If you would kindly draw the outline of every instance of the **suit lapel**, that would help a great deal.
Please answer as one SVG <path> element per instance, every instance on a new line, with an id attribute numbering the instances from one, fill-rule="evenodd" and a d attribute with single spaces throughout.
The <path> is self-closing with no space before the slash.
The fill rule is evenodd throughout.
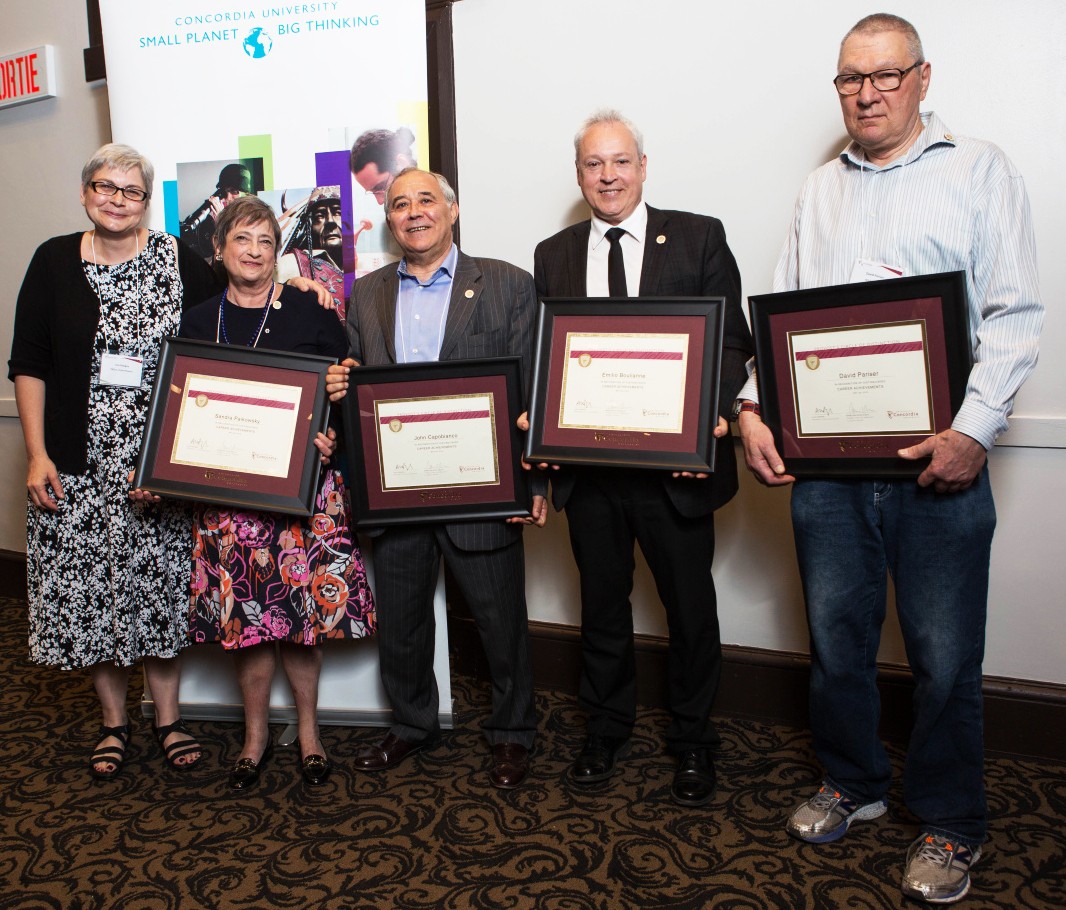
<path id="1" fill-rule="evenodd" d="M 474 259 L 459 251 L 455 274 L 452 280 L 452 286 L 446 323 L 438 360 L 450 359 L 460 339 L 466 335 L 467 327 L 476 309 L 483 290 L 482 273 Z"/>
<path id="2" fill-rule="evenodd" d="M 656 296 L 663 271 L 668 257 L 671 239 L 668 229 L 668 216 L 662 211 L 647 205 L 648 220 L 646 232 L 639 293 L 640 296 Z M 663 241 L 659 242 L 661 236 Z"/>
<path id="3" fill-rule="evenodd" d="M 567 238 L 567 245 L 565 251 L 566 260 L 565 265 L 572 296 L 579 297 L 587 297 L 587 270 L 588 246 L 591 227 L 591 220 L 574 226 Z"/>
<path id="4" fill-rule="evenodd" d="M 390 362 L 396 363 L 397 359 L 395 345 L 396 323 L 396 313 L 399 285 L 399 280 L 395 268 L 388 268 L 381 278 L 381 282 L 377 290 L 377 305 L 380 311 L 380 325 L 382 326 L 383 340 Z"/>

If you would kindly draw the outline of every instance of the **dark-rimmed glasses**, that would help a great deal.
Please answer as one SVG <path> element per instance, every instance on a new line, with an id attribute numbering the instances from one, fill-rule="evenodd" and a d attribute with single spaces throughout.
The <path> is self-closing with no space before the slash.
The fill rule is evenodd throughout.
<path id="1" fill-rule="evenodd" d="M 923 61 L 918 61 L 906 69 L 885 69 L 870 73 L 847 73 L 836 76 L 833 81 L 838 93 L 843 96 L 857 95 L 862 89 L 865 80 L 869 79 L 875 90 L 885 92 L 896 91 L 900 86 L 904 78 L 908 73 L 921 65 Z"/>
<path id="2" fill-rule="evenodd" d="M 120 187 L 109 182 L 105 181 L 92 181 L 88 184 L 96 193 L 108 197 L 112 197 L 120 192 L 124 198 L 134 202 L 144 202 L 148 199 L 150 194 L 141 188 L 133 186 Z"/>

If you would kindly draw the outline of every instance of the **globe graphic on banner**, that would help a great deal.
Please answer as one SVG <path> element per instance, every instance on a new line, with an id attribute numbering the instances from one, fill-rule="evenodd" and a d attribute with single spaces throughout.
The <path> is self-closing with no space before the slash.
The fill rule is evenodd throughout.
<path id="1" fill-rule="evenodd" d="M 272 40 L 269 34 L 261 27 L 256 27 L 251 30 L 243 42 L 243 46 L 246 54 L 251 57 L 257 59 L 265 57 L 272 50 Z"/>

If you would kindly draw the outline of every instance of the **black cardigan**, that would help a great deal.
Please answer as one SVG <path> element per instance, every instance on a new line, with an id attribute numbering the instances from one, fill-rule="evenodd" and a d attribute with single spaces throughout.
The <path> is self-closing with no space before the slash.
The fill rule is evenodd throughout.
<path id="1" fill-rule="evenodd" d="M 49 239 L 39 247 L 32 258 L 18 296 L 8 378 L 25 375 L 44 380 L 46 387 L 44 425 L 46 451 L 60 472 L 79 475 L 87 470 L 88 416 L 93 346 L 98 326 L 100 306 L 96 291 L 85 276 L 80 251 L 82 232 Z M 178 267 L 183 289 L 183 310 L 217 294 L 221 287 L 210 267 L 179 241 L 178 246 Z"/>

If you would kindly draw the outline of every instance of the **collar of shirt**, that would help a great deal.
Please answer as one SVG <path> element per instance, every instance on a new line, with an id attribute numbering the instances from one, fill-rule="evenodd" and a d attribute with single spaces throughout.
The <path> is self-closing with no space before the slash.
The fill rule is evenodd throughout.
<path id="1" fill-rule="evenodd" d="M 955 146 L 955 137 L 935 113 L 929 111 L 919 114 L 924 127 L 905 154 L 883 166 L 874 165 L 866 157 L 863 149 L 853 140 L 840 152 L 840 160 L 863 169 L 875 171 L 885 170 L 910 164 L 932 147 L 940 145 Z"/>
<path id="2" fill-rule="evenodd" d="M 617 225 L 608 224 L 594 215 L 591 220 L 590 249 L 596 250 L 604 240 L 607 230 L 613 227 L 620 227 L 643 247 L 646 234 L 648 217 L 646 204 L 641 202 L 627 219 Z"/>
<path id="3" fill-rule="evenodd" d="M 429 279 L 425 281 L 421 281 L 407 270 L 406 258 L 404 257 L 399 260 L 397 268 L 397 274 L 401 281 L 408 280 L 417 282 L 424 287 L 430 287 L 443 276 L 447 276 L 450 280 L 454 275 L 459 250 L 454 242 L 447 257 Z"/>
<path id="4" fill-rule="evenodd" d="M 612 227 L 619 227 L 626 232 L 621 239 L 627 289 L 631 297 L 639 293 L 648 216 L 646 204 L 642 202 L 629 217 L 618 225 L 613 226 L 593 216 L 587 253 L 586 276 L 586 294 L 590 297 L 609 296 L 608 261 L 610 244 L 605 238 L 606 232 Z"/>
<path id="5" fill-rule="evenodd" d="M 439 358 L 449 307 L 453 281 L 459 251 L 453 242 L 447 258 L 428 280 L 421 281 L 407 271 L 405 259 L 400 261 L 396 271 L 400 279 L 396 304 L 396 326 L 394 338 L 397 360 L 402 363 L 435 361 Z"/>

